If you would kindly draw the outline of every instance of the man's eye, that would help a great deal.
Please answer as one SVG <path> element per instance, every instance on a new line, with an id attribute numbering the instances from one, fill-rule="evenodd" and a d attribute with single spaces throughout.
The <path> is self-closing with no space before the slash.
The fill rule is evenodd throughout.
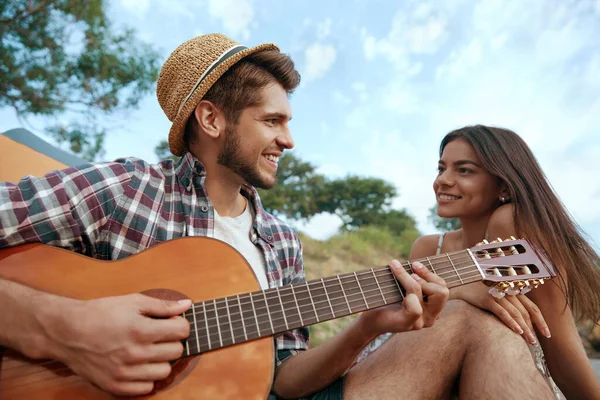
<path id="1" fill-rule="evenodd" d="M 266 122 L 270 125 L 275 125 L 277 121 L 277 119 L 267 119 Z"/>

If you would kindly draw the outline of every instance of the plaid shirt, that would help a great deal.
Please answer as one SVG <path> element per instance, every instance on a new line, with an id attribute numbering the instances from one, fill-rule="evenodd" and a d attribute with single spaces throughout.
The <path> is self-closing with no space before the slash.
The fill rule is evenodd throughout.
<path id="1" fill-rule="evenodd" d="M 161 242 L 184 236 L 203 236 L 214 237 L 214 210 L 205 189 L 206 172 L 201 163 L 188 153 L 177 163 L 167 160 L 153 166 L 138 159 L 121 159 L 111 163 L 93 164 L 51 172 L 41 178 L 25 177 L 17 184 L 0 182 L 0 248 L 33 242 L 40 242 L 69 249 L 102 260 L 117 260 L 139 252 Z M 262 250 L 265 258 L 269 287 L 275 287 L 305 281 L 300 240 L 291 228 L 264 210 L 256 190 L 250 186 L 243 186 L 242 193 L 256 209 L 256 216 L 250 236 L 251 241 Z M 309 333 L 307 327 L 287 332 L 275 338 L 277 352 L 276 361 L 278 367 L 287 357 L 307 348 Z"/>

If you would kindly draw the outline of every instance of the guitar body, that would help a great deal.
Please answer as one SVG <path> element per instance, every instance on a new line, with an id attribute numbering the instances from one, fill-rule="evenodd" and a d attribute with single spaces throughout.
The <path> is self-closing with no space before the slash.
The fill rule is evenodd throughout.
<path id="1" fill-rule="evenodd" d="M 259 290 L 259 285 L 251 268 L 239 253 L 226 244 L 211 238 L 188 237 L 169 241 L 120 261 L 100 261 L 65 250 L 43 245 L 26 245 L 0 251 L 0 276 L 46 292 L 83 300 L 142 292 L 155 297 L 172 299 L 189 298 L 195 302 Z M 138 398 L 167 399 L 265 399 L 269 393 L 274 373 L 274 353 L 272 336 L 181 359 L 175 362 L 171 376 L 155 385 L 155 393 Z M 50 360 L 40 361 L 31 360 L 11 350 L 0 351 L 0 400 L 27 399 L 110 399 L 115 397 L 99 389 L 71 372 L 62 364 Z"/>

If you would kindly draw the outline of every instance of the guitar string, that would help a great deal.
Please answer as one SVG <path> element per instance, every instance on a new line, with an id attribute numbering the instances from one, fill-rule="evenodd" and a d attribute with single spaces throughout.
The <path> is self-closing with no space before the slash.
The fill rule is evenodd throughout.
<path id="1" fill-rule="evenodd" d="M 6 379 L 5 378 L 5 382 L 11 382 L 17 379 L 22 378 L 26 376 L 31 376 L 37 374 L 46 372 L 46 369 L 40 369 L 41 370 L 35 371 L 30 371 L 27 373 L 22 374 Z M 60 365 L 60 368 L 53 370 L 53 373 L 56 373 L 69 370 L 69 368 L 63 364 L 59 362 L 50 360 L 49 363 L 54 364 Z M 401 296 L 400 292 L 397 291 L 397 286 L 393 284 L 392 285 L 386 286 L 385 289 L 389 288 L 393 288 L 393 290 L 386 290 L 382 292 L 386 295 L 393 294 L 395 293 Z M 225 347 L 227 346 L 219 346 L 220 344 L 218 340 L 215 344 L 215 348 Z M 402 297 L 399 297 L 397 301 L 388 303 L 391 304 L 396 303 L 402 299 Z M 18 367 L 8 367 L 4 369 L 7 371 Z M 35 381 L 28 380 L 27 383 L 34 383 L 39 382 Z M 45 364 L 35 364 L 38 366 L 42 366 Z M 190 347 L 194 346 L 193 340 Z M 326 309 L 329 307 L 323 307 L 320 309 Z M 282 318 L 279 318 L 275 320 L 282 320 Z M 202 337 L 203 339 L 206 338 L 203 334 Z M 43 379 L 39 381 L 47 380 L 49 379 Z M 280 328 L 279 325 L 276 330 Z M 226 340 L 230 340 L 227 337 Z M 195 346 L 193 350 L 196 350 Z M 379 298 L 381 296 L 376 296 Z M 283 325 L 280 326 L 283 328 Z M 382 290 L 384 289 L 382 286 Z"/>
<path id="2" fill-rule="evenodd" d="M 393 277 L 389 268 L 381 268 L 376 272 L 385 272 L 388 276 L 392 276 Z M 353 279 L 351 278 L 355 275 L 350 276 L 347 275 L 343 277 Z M 354 296 L 359 294 L 358 293 L 351 293 L 350 296 Z M 478 270 L 475 274 L 479 279 L 480 276 L 478 272 Z M 457 283 L 460 281 L 455 280 L 452 282 L 447 282 L 450 283 Z M 407 265 L 410 269 L 410 263 L 407 263 L 406 267 Z M 361 274 L 369 274 L 369 272 L 364 272 Z M 465 277 L 465 279 L 470 279 L 470 277 Z M 470 256 L 467 258 L 472 261 Z M 339 298 L 334 298 L 335 301 Z M 215 318 L 210 318 L 216 320 L 216 316 Z M 404 265 L 402 266 L 406 269 Z M 450 271 L 448 272 L 452 272 L 454 271 Z M 50 363 L 53 361 L 49 361 Z M 430 263 L 431 265 L 431 262 L 427 262 Z M 366 270 L 369 271 L 371 270 Z"/>
<path id="3" fill-rule="evenodd" d="M 239 299 L 244 300 L 239 302 L 237 295 L 227 296 L 227 301 L 232 303 L 230 309 L 241 306 L 245 306 L 263 302 L 260 298 L 262 291 L 260 292 L 255 292 L 239 295 Z M 298 284 L 293 284 L 294 290 L 298 290 L 296 294 L 304 294 L 313 289 L 311 286 L 317 286 L 317 290 L 321 290 L 321 280 L 314 281 Z M 340 277 L 356 287 L 348 289 L 354 290 L 364 288 L 370 285 L 375 285 L 378 283 L 358 283 L 353 273 Z M 445 279 L 447 284 L 460 283 L 465 274 L 460 275 L 456 272 L 471 268 L 476 264 L 469 264 L 468 266 L 456 268 L 448 272 L 451 278 L 458 274 L 458 280 L 449 281 L 448 278 Z M 386 278 L 393 275 L 388 267 L 376 270 L 373 270 L 378 279 L 383 277 Z M 293 293 L 285 286 L 279 289 L 281 297 L 293 297 Z M 275 290 L 266 289 L 267 295 L 268 300 L 278 300 L 278 296 Z M 336 287 L 340 287 L 337 279 L 333 278 L 323 280 L 327 283 L 334 283 Z M 373 271 L 357 273 L 356 275 L 367 275 L 370 281 L 373 276 Z M 480 276 L 479 269 L 475 271 L 469 271 L 470 277 L 474 274 Z M 225 298 L 217 299 L 219 306 L 225 302 Z M 216 307 L 217 312 L 222 311 L 226 311 L 226 307 Z M 340 293 L 344 291 L 335 291 L 327 290 L 328 294 Z M 518 275 L 513 278 L 507 276 L 505 280 L 514 280 L 523 278 L 516 278 Z M 205 313 L 200 311 L 195 313 L 197 316 Z M 187 314 L 184 316 L 193 316 L 193 313 Z M 210 311 L 216 311 L 213 306 Z M 260 307 L 256 309 L 264 309 L 267 307 Z M 232 316 L 240 313 L 233 312 Z M 315 294 L 318 296 L 323 296 L 324 294 Z M 460 263 L 455 263 L 456 266 L 460 266 Z M 268 296 L 273 293 L 275 296 Z M 254 296 L 257 296 L 256 301 Z"/>
<path id="4" fill-rule="evenodd" d="M 436 261 L 438 259 L 447 257 L 447 255 L 444 255 L 440 257 L 431 257 L 425 260 L 420 261 L 424 264 L 424 265 L 429 264 L 431 268 L 435 271 L 432 261 Z M 350 275 L 352 276 L 346 275 L 342 277 L 347 278 L 348 278 L 352 279 L 353 275 L 355 277 L 360 274 L 362 275 L 372 273 L 372 271 L 376 271 L 374 269 L 370 270 L 367 270 L 364 272 L 356 274 Z M 380 272 L 382 270 L 393 277 L 393 275 L 389 269 L 390 268 L 381 268 L 376 272 Z M 408 269 L 412 270 L 411 266 L 411 262 L 409 262 L 405 265 L 407 266 L 403 265 L 402 266 L 406 271 L 407 267 Z M 472 261 L 470 255 L 463 250 L 459 252 L 465 253 L 468 257 L 469 261 Z M 494 258 L 496 257 L 496 253 L 490 253 L 490 255 Z M 453 271 L 449 268 L 446 268 L 450 271 L 446 272 L 451 274 Z M 354 296 L 359 294 L 358 293 L 351 293 L 350 296 Z M 476 274 L 479 278 L 480 276 L 479 272 L 478 270 Z M 447 282 L 450 283 L 455 283 L 459 282 L 455 280 L 454 282 Z M 438 265 L 441 263 L 434 263 Z M 337 301 L 338 298 L 333 299 Z M 216 316 L 214 319 L 217 320 Z M 470 278 L 466 278 L 464 279 L 468 279 Z M 462 280 L 460 280 L 463 284 Z M 472 265 L 475 266 L 475 264 Z M 52 363 L 52 361 L 49 362 Z"/>
<path id="5" fill-rule="evenodd" d="M 374 271 L 377 278 L 384 277 L 388 277 L 391 273 L 389 266 L 377 269 L 357 272 L 356 276 L 363 277 L 372 278 Z M 303 283 L 293 284 L 294 288 L 299 290 L 307 288 L 311 290 L 310 286 L 318 286 L 319 290 L 322 288 L 321 279 L 313 280 Z M 255 292 L 242 294 L 238 297 L 251 301 L 239 303 L 242 305 L 249 305 L 255 300 L 250 298 L 253 296 L 261 296 L 262 291 L 257 291 Z M 341 279 L 348 280 L 352 283 L 356 283 L 355 275 L 352 273 L 340 275 Z M 287 289 L 290 285 L 279 288 L 283 296 L 290 296 L 292 292 Z M 337 276 L 333 277 L 323 278 L 325 283 L 334 283 L 338 284 Z M 461 271 L 475 266 L 475 264 L 470 264 L 465 267 L 458 268 L 457 271 Z M 276 294 L 275 290 L 265 289 L 268 294 Z M 448 272 L 449 276 L 456 275 L 454 268 L 453 270 Z M 238 298 L 234 295 L 226 297 L 233 302 L 232 298 Z M 224 302 L 225 297 L 216 300 L 220 302 Z M 225 307 L 221 307 L 216 310 L 225 310 Z M 470 258 L 464 262 L 473 262 Z M 201 314 L 203 311 L 199 311 L 196 315 Z M 458 261 L 455 265 L 462 265 Z M 277 297 L 269 297 L 269 299 L 274 299 Z M 412 269 L 407 271 L 405 266 L 405 270 L 410 273 Z M 441 274 L 435 274 L 437 275 L 444 278 Z M 305 289 L 303 293 L 308 293 Z M 191 316 L 193 314 L 185 314 Z M 455 282 L 460 282 L 459 280 Z"/>
<path id="6" fill-rule="evenodd" d="M 460 280 L 445 283 L 460 283 L 461 275 L 457 272 L 477 266 L 476 264 L 469 264 L 465 267 L 455 268 L 456 266 L 460 266 L 463 262 L 454 262 L 454 267 L 449 267 L 446 272 L 435 274 L 447 280 L 446 274 L 453 278 L 456 274 Z M 242 306 L 252 304 L 254 301 L 253 295 L 260 296 L 261 292 L 253 292 L 239 295 L 239 298 L 245 300 L 251 300 L 242 302 L 237 301 L 237 296 L 227 296 L 228 300 L 233 302 Z M 301 290 L 307 286 L 314 285 L 321 287 L 321 279 L 300 284 L 294 284 L 294 288 Z M 376 275 L 382 276 L 387 276 L 390 270 L 389 268 L 383 267 L 377 269 L 373 269 Z M 354 273 L 348 273 L 340 275 L 341 279 L 345 279 L 354 284 L 356 281 Z M 356 273 L 356 276 L 363 276 L 367 275 L 367 278 L 371 278 L 374 274 L 369 270 L 365 270 Z M 272 300 L 277 298 L 277 292 L 266 289 L 267 298 Z M 518 275 L 513 276 L 501 276 L 506 281 L 524 279 Z M 279 289 L 283 296 L 290 296 L 293 294 L 284 286 Z M 332 277 L 324 278 L 325 283 L 337 283 L 337 277 Z M 408 273 L 412 271 L 410 265 L 403 266 Z M 470 263 L 474 260 L 468 255 L 465 262 Z M 220 311 L 226 310 L 226 307 L 219 307 L 215 310 Z M 224 302 L 225 298 L 221 298 L 216 301 Z M 272 292 L 276 296 L 268 297 Z M 196 315 L 203 314 L 200 310 Z M 300 293 L 307 293 L 307 289 Z M 447 265 L 447 262 L 441 264 Z M 185 314 L 191 316 L 194 314 Z M 477 273 L 480 271 L 477 268 Z"/>
<path id="7" fill-rule="evenodd" d="M 279 314 L 283 311 L 276 311 L 271 314 L 268 312 L 257 316 L 258 318 L 265 317 L 267 318 L 261 320 L 258 325 L 251 323 L 245 325 L 245 330 L 250 331 L 249 335 L 256 333 L 267 333 L 271 335 L 276 333 L 279 331 L 285 331 L 287 330 L 285 325 L 276 325 L 278 322 L 283 320 L 283 317 L 273 316 L 273 314 Z M 367 295 L 365 292 L 365 297 L 367 297 L 367 301 L 375 299 L 381 303 L 371 303 L 376 305 L 369 304 L 369 309 L 395 303 L 403 299 L 401 293 L 397 291 L 397 286 L 393 284 L 388 286 L 382 287 L 382 290 L 385 289 L 393 288 L 393 290 L 387 290 L 383 291 L 384 295 L 390 295 L 397 294 L 401 297 L 396 301 L 392 300 L 387 303 L 382 302 L 380 293 L 372 295 Z M 217 324 L 212 323 L 208 326 L 209 332 L 206 336 L 202 332 L 207 332 L 205 328 L 192 329 L 193 334 L 198 333 L 198 337 L 204 339 L 210 338 L 211 335 L 210 330 L 218 325 L 220 325 L 222 329 L 222 335 L 227 338 L 223 340 L 229 341 L 236 330 L 242 331 L 243 327 L 236 327 L 233 332 L 225 327 L 224 323 L 217 322 Z M 335 309 L 338 305 L 342 308 L 336 311 L 343 313 L 343 316 L 351 314 L 346 311 L 345 302 L 341 301 L 336 304 L 332 304 Z M 269 322 L 269 318 L 274 325 L 273 331 L 269 332 L 269 328 L 260 329 L 261 323 Z M 316 308 L 319 311 L 325 311 L 329 310 L 329 302 L 323 301 L 318 303 L 327 303 L 325 306 Z M 335 313 L 327 312 L 332 317 L 319 320 L 319 323 L 328 319 L 337 318 L 339 317 Z M 364 306 L 364 302 L 359 298 L 354 300 L 347 299 L 351 302 L 359 302 Z M 464 279 L 470 283 L 476 282 L 479 280 L 471 280 L 475 276 Z M 231 322 L 237 325 L 238 323 L 242 322 L 242 318 L 237 320 L 232 320 Z M 192 346 L 196 341 L 192 338 L 187 341 Z M 308 316 L 304 318 L 307 320 L 315 319 L 315 316 Z M 352 310 L 352 314 L 363 311 L 362 309 Z M 244 321 L 249 320 L 254 320 L 253 316 L 248 318 L 243 318 Z M 335 300 L 343 300 L 343 297 L 336 297 Z M 217 321 L 218 318 L 210 317 L 208 318 Z M 295 317 L 294 315 L 290 315 L 289 318 Z M 213 341 L 209 340 L 212 346 Z M 380 290 L 372 290 L 378 292 Z M 314 306 L 318 306 L 316 302 Z M 256 331 L 252 330 L 256 327 Z M 358 293 L 354 295 L 361 295 Z"/>

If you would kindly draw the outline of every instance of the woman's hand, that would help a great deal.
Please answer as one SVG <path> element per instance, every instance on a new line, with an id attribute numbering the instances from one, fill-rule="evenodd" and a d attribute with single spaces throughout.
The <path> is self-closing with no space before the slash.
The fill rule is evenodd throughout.
<path id="1" fill-rule="evenodd" d="M 540 310 L 529 298 L 524 295 L 506 295 L 498 300 L 488 293 L 489 288 L 478 282 L 452 289 L 450 292 L 450 298 L 463 300 L 476 307 L 490 312 L 494 314 L 512 330 L 519 334 L 523 335 L 526 340 L 533 344 L 537 343 L 533 325 L 535 325 L 538 331 L 546 337 L 550 338 L 550 332 L 547 324 Z"/>

